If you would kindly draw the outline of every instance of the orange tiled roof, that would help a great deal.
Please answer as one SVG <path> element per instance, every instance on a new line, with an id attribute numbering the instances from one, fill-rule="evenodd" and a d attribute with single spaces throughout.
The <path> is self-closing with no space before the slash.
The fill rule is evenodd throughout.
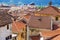
<path id="1" fill-rule="evenodd" d="M 25 27 L 25 24 L 22 22 L 21 21 L 19 22 L 14 21 L 12 24 L 12 31 L 16 33 L 17 32 L 21 32 L 19 31 Z"/>
<path id="2" fill-rule="evenodd" d="M 60 28 L 59 28 L 55 30 L 60 30 Z"/>
<path id="3" fill-rule="evenodd" d="M 60 8 L 59 11 L 60 13 Z"/>
<path id="4" fill-rule="evenodd" d="M 42 36 L 45 37 L 52 37 L 56 35 L 60 34 L 60 30 L 58 29 L 56 30 L 52 30 L 54 31 L 49 30 L 51 31 L 45 30 L 47 31 L 41 31 Z"/>
<path id="5" fill-rule="evenodd" d="M 28 15 L 24 16 L 26 19 L 29 19 L 30 17 L 31 16 Z"/>
<path id="6" fill-rule="evenodd" d="M 51 30 L 51 20 L 49 16 L 31 16 L 28 24 L 31 28 L 38 28 L 43 29 L 47 29 Z M 47 20 L 47 21 L 46 22 L 46 20 Z M 47 24 L 47 22 L 48 22 L 48 23 Z"/>
<path id="7" fill-rule="evenodd" d="M 10 14 L 13 16 L 17 16 L 17 14 L 15 13 Z"/>
<path id="8" fill-rule="evenodd" d="M 50 40 L 60 40 L 60 35 L 59 35 L 54 38 Z"/>
<path id="9" fill-rule="evenodd" d="M 5 12 L 0 10 L 0 27 L 4 27 L 2 26 L 12 23 L 11 15 L 10 17 L 9 14 L 5 13 Z"/>
<path id="10" fill-rule="evenodd" d="M 49 14 L 54 16 L 59 15 L 60 15 L 59 13 L 60 13 L 58 8 L 57 8 L 53 6 L 49 6 L 43 9 L 38 13 L 43 14 Z"/>
<path id="11" fill-rule="evenodd" d="M 26 18 L 28 20 L 29 19 L 31 15 L 29 14 L 25 15 L 24 18 Z"/>

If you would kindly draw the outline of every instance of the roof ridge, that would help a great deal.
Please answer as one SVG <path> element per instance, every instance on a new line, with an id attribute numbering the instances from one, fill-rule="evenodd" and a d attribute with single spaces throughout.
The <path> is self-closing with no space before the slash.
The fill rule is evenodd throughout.
<path id="1" fill-rule="evenodd" d="M 47 8 L 52 7 L 53 8 L 56 10 L 57 9 L 59 10 L 57 7 L 54 7 L 54 6 L 49 6 L 42 9 L 41 9 L 41 11 Z M 55 8 L 57 8 L 55 9 Z"/>
<path id="2" fill-rule="evenodd" d="M 38 12 L 41 14 L 53 14 L 53 16 L 60 15 L 59 13 L 60 13 L 58 8 L 53 6 L 50 6 L 46 7 Z"/>
<path id="3" fill-rule="evenodd" d="M 58 8 L 54 6 L 49 6 L 53 8 L 58 12 L 59 12 L 59 9 Z"/>

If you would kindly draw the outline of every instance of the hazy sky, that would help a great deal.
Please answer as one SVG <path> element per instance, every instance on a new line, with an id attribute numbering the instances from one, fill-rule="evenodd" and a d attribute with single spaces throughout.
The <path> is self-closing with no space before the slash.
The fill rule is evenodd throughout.
<path id="1" fill-rule="evenodd" d="M 48 4 L 50 0 L 0 0 L 0 3 L 7 4 L 13 4 L 17 5 L 24 4 L 29 4 L 33 2 L 37 5 L 48 5 Z M 60 6 L 60 0 L 52 0 L 53 5 Z"/>

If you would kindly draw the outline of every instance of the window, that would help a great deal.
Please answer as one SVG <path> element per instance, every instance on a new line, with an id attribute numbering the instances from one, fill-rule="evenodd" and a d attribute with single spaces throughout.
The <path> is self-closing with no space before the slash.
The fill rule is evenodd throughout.
<path id="1" fill-rule="evenodd" d="M 40 19 L 42 18 L 38 19 L 40 21 L 43 19 Z"/>
<path id="2" fill-rule="evenodd" d="M 9 29 L 9 23 L 7 26 L 7 29 Z"/>
<path id="3" fill-rule="evenodd" d="M 17 38 L 15 37 L 13 37 L 12 40 L 17 40 Z"/>
<path id="4" fill-rule="evenodd" d="M 24 38 L 24 33 L 21 33 L 21 37 Z"/>
<path id="5" fill-rule="evenodd" d="M 10 36 L 6 37 L 6 40 L 12 39 L 12 35 L 8 35 Z"/>
<path id="6" fill-rule="evenodd" d="M 15 39 L 16 40 L 16 36 Z"/>
<path id="7" fill-rule="evenodd" d="M 27 33 L 27 24 L 25 30 Z"/>
<path id="8" fill-rule="evenodd" d="M 13 20 L 16 21 L 16 18 Z"/>
<path id="9" fill-rule="evenodd" d="M 5 40 L 9 40 L 9 36 L 5 38 L 7 39 Z"/>
<path id="10" fill-rule="evenodd" d="M 56 21 L 58 21 L 58 17 L 56 17 Z"/>
<path id="11" fill-rule="evenodd" d="M 7 40 L 8 40 L 7 36 L 6 39 Z"/>
<path id="12" fill-rule="evenodd" d="M 12 36 L 12 35 L 10 35 L 9 37 L 11 40 Z"/>

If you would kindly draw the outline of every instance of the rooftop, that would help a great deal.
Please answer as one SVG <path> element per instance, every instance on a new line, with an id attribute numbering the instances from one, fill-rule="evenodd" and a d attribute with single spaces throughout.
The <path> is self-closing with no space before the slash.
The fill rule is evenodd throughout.
<path id="1" fill-rule="evenodd" d="M 12 23 L 12 21 L 11 16 L 8 16 L 10 15 L 3 11 L 0 11 L 0 26 L 2 26 Z"/>
<path id="2" fill-rule="evenodd" d="M 38 13 L 43 14 L 49 14 L 54 16 L 59 15 L 60 15 L 60 12 L 58 8 L 53 6 L 49 6 L 43 9 Z"/>
<path id="3" fill-rule="evenodd" d="M 12 32 L 17 33 L 21 32 L 19 31 L 21 30 L 27 25 L 25 24 L 21 21 L 13 21 L 12 26 Z"/>
<path id="4" fill-rule="evenodd" d="M 51 31 L 51 21 L 49 20 L 51 20 L 49 16 L 31 16 L 28 24 L 29 26 L 29 27 L 33 28 L 37 28 L 46 29 L 50 29 Z M 48 23 L 47 24 L 47 22 L 48 22 Z"/>

